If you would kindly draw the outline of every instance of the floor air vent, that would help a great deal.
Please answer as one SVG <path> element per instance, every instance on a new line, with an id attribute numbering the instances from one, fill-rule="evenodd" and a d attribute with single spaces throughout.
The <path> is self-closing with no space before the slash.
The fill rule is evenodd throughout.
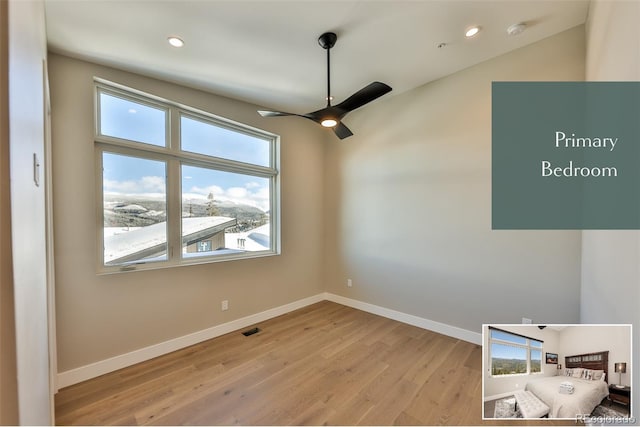
<path id="1" fill-rule="evenodd" d="M 249 336 L 257 333 L 260 332 L 260 329 L 256 327 L 241 333 L 245 336 Z"/>

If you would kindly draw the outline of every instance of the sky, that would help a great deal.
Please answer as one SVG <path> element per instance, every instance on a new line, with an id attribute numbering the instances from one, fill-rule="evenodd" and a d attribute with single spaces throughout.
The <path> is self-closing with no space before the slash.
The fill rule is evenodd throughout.
<path id="1" fill-rule="evenodd" d="M 516 359 L 527 360 L 526 349 L 493 343 L 491 346 L 491 357 L 493 358 Z M 532 350 L 531 353 L 532 360 L 542 360 L 542 350 Z"/>
<path id="2" fill-rule="evenodd" d="M 495 343 L 491 343 L 491 357 L 494 358 L 517 359 L 522 359 L 526 360 L 526 349 L 519 347 Z M 516 344 L 527 345 L 527 339 L 523 337 L 514 335 L 493 329 L 489 332 L 491 333 L 491 338 L 509 342 Z M 542 350 L 532 350 L 532 359 L 541 359 L 542 355 Z M 535 340 L 531 340 L 533 345 L 542 348 L 542 343 Z"/>
<path id="3" fill-rule="evenodd" d="M 265 211 L 269 211 L 269 178 L 212 170 L 183 164 L 181 168 L 181 187 L 184 200 L 207 200 L 208 194 L 213 194 L 215 200 L 226 201 L 253 206 Z M 265 166 L 270 164 L 270 145 L 269 141 L 218 127 L 202 121 L 195 117 L 189 117 L 182 115 L 180 121 L 182 150 Z M 101 133 L 110 136 L 165 147 L 165 125 L 167 113 L 161 109 L 101 93 L 100 100 Z M 120 194 L 159 199 L 165 199 L 166 175 L 166 165 L 165 161 L 145 159 L 113 153 L 103 152 L 103 190 L 105 194 L 114 195 Z"/>

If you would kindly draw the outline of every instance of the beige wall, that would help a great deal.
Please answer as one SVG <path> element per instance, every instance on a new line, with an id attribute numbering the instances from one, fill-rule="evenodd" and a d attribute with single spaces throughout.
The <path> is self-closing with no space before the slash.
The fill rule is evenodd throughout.
<path id="1" fill-rule="evenodd" d="M 633 364 L 640 367 L 640 310 L 640 231 L 597 231 L 583 231 L 582 263 L 581 323 L 634 323 L 634 331 Z M 586 79 L 593 81 L 640 81 L 640 1 L 604 1 L 598 0 L 591 3 L 587 23 L 587 58 Z M 633 393 L 633 406 L 635 416 L 640 405 L 638 393 Z M 634 369 L 634 384 L 640 384 L 639 370 Z"/>
<path id="2" fill-rule="evenodd" d="M 347 141 L 328 143 L 325 182 L 325 209 L 327 233 L 325 258 L 327 291 L 480 333 L 482 323 L 520 323 L 523 316 L 545 324 L 578 322 L 580 286 L 580 231 L 491 231 L 491 82 L 498 80 L 584 80 L 584 27 L 580 26 L 534 44 L 490 60 L 416 89 L 375 103 L 349 116 L 349 124 L 359 132 Z M 353 288 L 346 288 L 346 278 L 353 278 Z"/>
<path id="3" fill-rule="evenodd" d="M 9 174 L 9 121 L 8 106 L 9 102 L 8 81 L 8 3 L 0 0 L 0 425 L 14 425 L 18 424 L 16 369 L 14 307 L 12 264 L 11 235 L 10 187 Z"/>
<path id="4" fill-rule="evenodd" d="M 640 17 L 640 3 L 633 0 L 591 0 L 586 27 L 587 40 L 586 61 L 586 79 L 592 81 L 638 81 L 640 77 L 640 28 L 637 24 Z"/>
<path id="5" fill-rule="evenodd" d="M 263 119 L 256 112 L 256 106 L 62 56 L 50 54 L 50 68 L 53 121 L 54 221 L 56 261 L 58 368 L 62 372 L 188 334 L 323 292 L 322 273 L 323 237 L 322 199 L 318 195 L 323 193 L 323 134 L 313 123 L 293 118 Z M 282 255 L 176 268 L 103 275 L 96 275 L 96 208 L 93 132 L 93 76 L 99 77 L 276 133 L 281 135 L 281 177 Z M 229 311 L 221 312 L 219 302 L 229 300 Z"/>

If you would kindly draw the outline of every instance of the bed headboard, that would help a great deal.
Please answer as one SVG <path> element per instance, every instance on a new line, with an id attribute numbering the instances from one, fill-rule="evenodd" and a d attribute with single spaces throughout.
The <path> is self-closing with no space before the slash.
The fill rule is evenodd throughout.
<path id="1" fill-rule="evenodd" d="M 607 382 L 609 381 L 608 368 L 608 351 L 599 352 L 568 356 L 565 357 L 565 364 L 566 368 L 576 368 L 580 367 L 588 369 L 599 370 L 603 370 L 607 374 L 606 377 Z"/>

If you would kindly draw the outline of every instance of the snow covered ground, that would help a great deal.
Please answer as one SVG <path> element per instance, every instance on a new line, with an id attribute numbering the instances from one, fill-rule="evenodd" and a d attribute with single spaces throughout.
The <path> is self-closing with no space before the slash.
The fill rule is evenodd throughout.
<path id="1" fill-rule="evenodd" d="M 162 222 L 146 227 L 104 227 L 104 239 L 105 249 L 104 254 L 105 264 L 125 256 L 156 246 L 166 243 L 166 223 Z M 237 233 L 225 233 L 225 249 L 240 251 L 262 251 L 270 249 L 270 223 L 251 230 Z M 183 218 L 183 235 L 187 235 L 231 220 L 231 218 L 223 217 L 198 217 L 196 218 Z M 190 256 L 199 256 L 214 255 L 215 253 L 208 252 L 196 254 L 190 254 Z M 182 249 L 186 254 L 186 246 Z"/>

